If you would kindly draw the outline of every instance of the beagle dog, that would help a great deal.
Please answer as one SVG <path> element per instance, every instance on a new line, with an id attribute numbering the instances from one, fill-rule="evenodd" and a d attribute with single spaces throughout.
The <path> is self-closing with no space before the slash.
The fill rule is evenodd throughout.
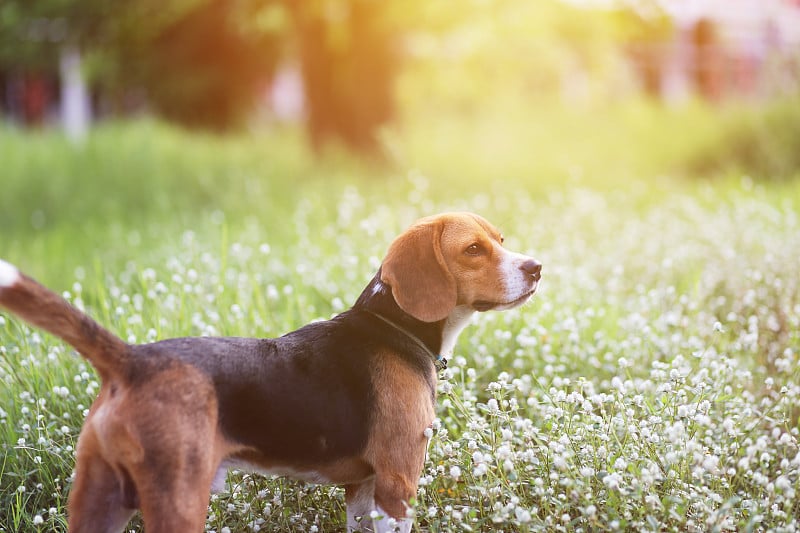
<path id="1" fill-rule="evenodd" d="M 541 264 L 530 257 L 504 250 L 500 232 L 480 216 L 468 213 L 448 213 L 421 219 L 393 241 L 380 268 L 352 308 L 330 320 L 312 323 L 276 339 L 189 337 L 131 346 L 7 262 L 0 261 L 0 305 L 28 322 L 67 341 L 95 367 L 103 383 L 79 434 L 74 482 L 68 500 L 69 532 L 95 533 L 121 531 L 137 509 L 141 511 L 148 533 L 200 532 L 204 529 L 211 490 L 220 489 L 231 466 L 345 487 L 348 531 L 411 531 L 410 503 L 415 496 L 427 449 L 426 429 L 433 423 L 438 365 L 453 352 L 457 337 L 475 311 L 514 309 L 534 294 L 541 276 Z"/>

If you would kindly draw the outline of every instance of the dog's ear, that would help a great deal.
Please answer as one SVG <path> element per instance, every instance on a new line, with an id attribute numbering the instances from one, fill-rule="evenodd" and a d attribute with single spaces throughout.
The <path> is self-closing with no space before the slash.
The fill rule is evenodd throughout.
<path id="1" fill-rule="evenodd" d="M 424 322 L 434 322 L 446 318 L 455 307 L 457 299 L 456 283 L 445 262 L 441 246 L 443 223 L 439 220 L 430 220 L 417 223 L 394 240 L 390 246 L 381 268 L 381 280 L 391 287 L 393 297 L 403 311 Z"/>

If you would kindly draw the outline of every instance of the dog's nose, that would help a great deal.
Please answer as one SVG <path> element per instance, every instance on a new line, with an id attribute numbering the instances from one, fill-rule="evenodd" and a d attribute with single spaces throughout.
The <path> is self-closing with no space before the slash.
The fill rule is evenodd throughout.
<path id="1" fill-rule="evenodd" d="M 524 262 L 520 265 L 520 269 L 526 273 L 534 278 L 537 282 L 541 277 L 542 264 L 535 260 L 529 259 Z"/>

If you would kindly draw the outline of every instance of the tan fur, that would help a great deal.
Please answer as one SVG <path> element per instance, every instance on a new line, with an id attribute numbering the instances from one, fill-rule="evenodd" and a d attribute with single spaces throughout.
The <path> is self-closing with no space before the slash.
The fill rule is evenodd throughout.
<path id="1" fill-rule="evenodd" d="M 418 481 L 426 455 L 427 441 L 424 432 L 432 423 L 435 415 L 432 392 L 419 374 L 400 358 L 392 354 L 385 354 L 373 374 L 375 389 L 380 392 L 376 402 L 375 420 L 364 458 L 372 465 L 375 472 L 375 503 L 395 518 L 405 517 L 407 504 L 416 494 Z"/>
<path id="2" fill-rule="evenodd" d="M 456 281 L 450 273 L 442 253 L 441 239 L 443 226 L 440 222 L 428 223 L 422 222 L 414 225 L 391 244 L 382 266 L 382 280 L 392 288 L 392 293 L 399 306 L 407 313 L 422 321 L 431 322 L 444 319 L 456 304 Z"/>
<path id="3" fill-rule="evenodd" d="M 393 296 L 403 310 L 418 319 L 428 323 L 446 318 L 457 305 L 468 304 L 477 300 L 502 301 L 504 288 L 498 275 L 502 236 L 488 221 L 476 215 L 461 213 L 450 213 L 421 219 L 405 232 L 395 239 L 390 246 L 382 266 L 382 281 L 391 286 Z M 464 250 L 473 243 L 479 244 L 489 252 L 476 258 L 465 256 Z M 432 248 L 434 253 L 428 253 Z"/>
<path id="4" fill-rule="evenodd" d="M 76 484 L 71 492 L 68 507 L 71 531 L 118 531 L 123 526 L 104 528 L 103 516 L 120 516 L 113 524 L 125 523 L 134 510 L 126 507 L 123 492 L 127 482 L 134 489 L 149 532 L 188 530 L 201 530 L 204 526 L 208 497 L 207 491 L 197 489 L 210 485 L 219 463 L 233 448 L 217 433 L 217 408 L 213 385 L 199 371 L 188 365 L 175 365 L 136 385 L 122 387 L 113 380 L 104 384 L 85 422 L 77 448 Z M 97 513 L 98 500 L 107 502 L 107 509 L 102 513 Z"/>

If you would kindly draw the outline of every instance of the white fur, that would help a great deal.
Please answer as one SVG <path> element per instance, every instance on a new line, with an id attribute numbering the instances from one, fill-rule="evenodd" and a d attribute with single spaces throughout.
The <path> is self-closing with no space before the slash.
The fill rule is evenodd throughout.
<path id="1" fill-rule="evenodd" d="M 225 489 L 225 483 L 228 471 L 234 469 L 246 472 L 256 473 L 267 476 L 276 476 L 289 477 L 303 481 L 318 484 L 326 484 L 332 482 L 318 472 L 310 470 L 297 470 L 290 468 L 285 468 L 264 469 L 257 465 L 245 461 L 233 459 L 224 459 L 218 467 L 212 482 L 211 493 L 218 493 Z"/>
<path id="2" fill-rule="evenodd" d="M 347 523 L 346 533 L 358 531 L 373 531 L 373 526 L 372 521 L 369 515 L 375 507 L 374 494 L 374 479 L 363 483 L 359 488 L 356 496 L 349 500 L 346 507 Z"/>
<path id="3" fill-rule="evenodd" d="M 360 487 L 356 495 L 348 501 L 346 512 L 347 516 L 347 533 L 358 531 L 364 533 L 410 533 L 413 523 L 413 518 L 394 519 L 374 501 L 374 480 L 363 483 Z"/>
<path id="4" fill-rule="evenodd" d="M 440 355 L 447 357 L 451 357 L 453 353 L 457 339 L 462 330 L 469 324 L 470 319 L 475 312 L 470 306 L 457 306 L 450 314 L 447 318 L 443 329 L 442 340 Z"/>
<path id="5" fill-rule="evenodd" d="M 495 307 L 496 310 L 504 310 L 512 308 L 523 303 L 525 301 L 516 301 L 537 288 L 538 282 L 532 281 L 532 277 L 525 272 L 520 268 L 525 262 L 531 259 L 529 256 L 504 250 L 505 254 L 501 261 L 500 265 L 501 275 L 504 281 L 506 289 L 506 304 Z"/>
<path id="6" fill-rule="evenodd" d="M 376 506 L 376 512 L 381 518 L 373 520 L 373 531 L 376 533 L 410 533 L 413 523 L 413 519 L 409 518 L 405 518 L 397 520 L 392 518 L 383 510 L 378 506 Z"/>
<path id="7" fill-rule="evenodd" d="M 20 274 L 17 268 L 13 265 L 0 259 L 0 287 L 12 287 L 20 278 Z"/>
<path id="8" fill-rule="evenodd" d="M 372 295 L 374 296 L 378 294 L 383 292 L 386 288 L 382 281 L 378 280 L 372 290 Z"/>

